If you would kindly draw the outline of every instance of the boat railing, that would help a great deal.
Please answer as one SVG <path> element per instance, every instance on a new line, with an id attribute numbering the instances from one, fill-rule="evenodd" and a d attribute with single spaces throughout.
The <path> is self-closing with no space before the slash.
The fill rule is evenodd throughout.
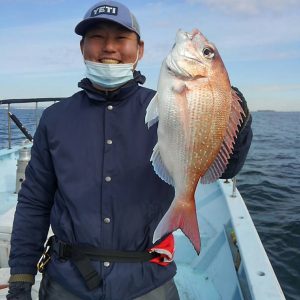
<path id="1" fill-rule="evenodd" d="M 13 120 L 23 133 L 27 131 L 23 124 L 19 121 L 17 117 L 13 118 L 11 116 L 12 116 L 11 111 L 12 107 L 11 105 L 34 103 L 36 108 L 32 108 L 35 110 L 35 127 L 37 128 L 39 120 L 38 119 L 38 114 L 37 112 L 39 108 L 38 104 L 43 102 L 47 102 L 54 103 L 63 99 L 65 98 L 27 98 L 25 99 L 10 99 L 0 100 L 0 109 L 2 105 L 7 105 L 7 141 L 8 149 L 12 149 L 12 132 L 11 128 L 12 120 L 13 119 Z"/>
<path id="2" fill-rule="evenodd" d="M 237 197 L 237 178 L 236 176 L 232 178 L 232 192 L 230 196 L 230 197 L 235 198 Z M 229 179 L 225 179 L 224 183 L 230 183 Z"/>

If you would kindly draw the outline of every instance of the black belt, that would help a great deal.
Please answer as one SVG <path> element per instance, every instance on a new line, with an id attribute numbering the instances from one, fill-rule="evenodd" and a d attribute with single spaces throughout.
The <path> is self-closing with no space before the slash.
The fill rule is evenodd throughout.
<path id="1" fill-rule="evenodd" d="M 150 253 L 146 251 L 142 252 L 132 251 L 127 251 L 107 250 L 93 247 L 85 246 L 71 245 L 58 240 L 56 236 L 51 236 L 48 240 L 46 245 L 46 249 L 50 247 L 50 253 L 54 253 L 61 259 L 70 259 L 74 264 L 77 268 L 86 283 L 87 287 L 92 290 L 101 285 L 102 281 L 99 275 L 94 269 L 91 264 L 90 260 L 94 260 L 114 262 L 144 262 L 149 261 L 154 258 L 160 255 L 156 253 Z"/>

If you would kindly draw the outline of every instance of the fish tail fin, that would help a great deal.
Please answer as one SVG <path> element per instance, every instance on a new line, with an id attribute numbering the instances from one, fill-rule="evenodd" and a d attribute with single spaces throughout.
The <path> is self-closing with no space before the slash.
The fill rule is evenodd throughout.
<path id="1" fill-rule="evenodd" d="M 193 201 L 186 202 L 173 200 L 174 206 L 173 203 L 158 225 L 154 233 L 153 239 L 153 243 L 170 233 L 177 230 L 179 228 L 189 239 L 193 245 L 198 255 L 199 255 L 200 251 L 200 237 L 198 224 L 196 212 L 195 202 L 193 198 Z"/>

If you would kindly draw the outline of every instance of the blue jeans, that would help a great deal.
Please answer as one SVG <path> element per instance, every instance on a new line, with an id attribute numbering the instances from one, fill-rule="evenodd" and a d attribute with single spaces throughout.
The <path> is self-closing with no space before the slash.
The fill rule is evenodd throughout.
<path id="1" fill-rule="evenodd" d="M 81 300 L 76 296 L 75 296 L 60 285 L 52 279 L 47 275 L 45 274 L 41 282 L 39 293 L 39 300 Z M 134 299 L 135 300 L 179 300 L 179 297 L 177 289 L 173 279 L 172 279 L 161 286 L 142 296 Z"/>

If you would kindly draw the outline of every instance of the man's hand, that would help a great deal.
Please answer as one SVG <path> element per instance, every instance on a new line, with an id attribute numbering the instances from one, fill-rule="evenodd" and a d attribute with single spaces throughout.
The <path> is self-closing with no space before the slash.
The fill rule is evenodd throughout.
<path id="1" fill-rule="evenodd" d="M 31 296 L 31 292 L 32 286 L 34 283 L 34 276 L 30 274 L 14 274 L 16 275 L 11 275 L 9 282 L 9 289 L 6 298 L 10 300 L 32 300 Z"/>

